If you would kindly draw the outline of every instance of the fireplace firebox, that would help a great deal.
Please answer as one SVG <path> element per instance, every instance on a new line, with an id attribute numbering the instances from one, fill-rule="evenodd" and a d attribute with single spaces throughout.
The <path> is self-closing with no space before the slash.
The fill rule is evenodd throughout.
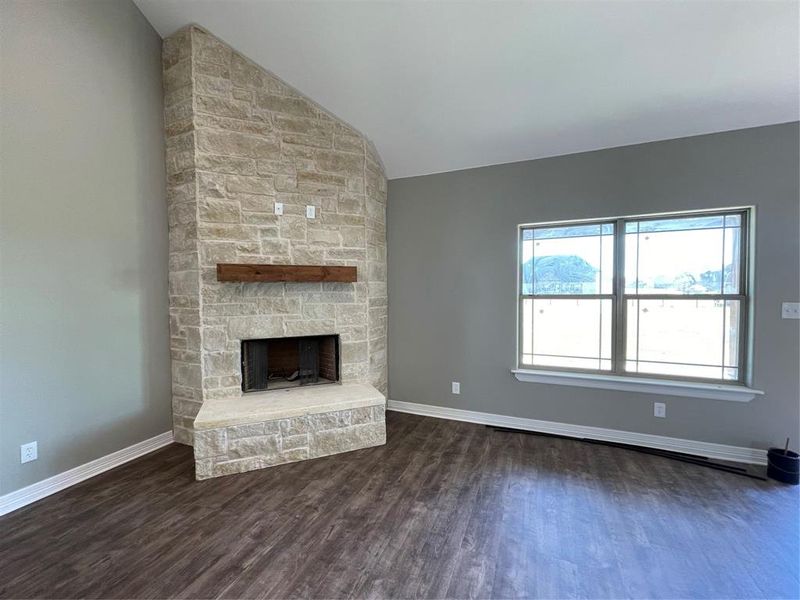
<path id="1" fill-rule="evenodd" d="M 335 383 L 339 381 L 339 335 L 310 336 L 243 340 L 241 346 L 242 392 L 251 392 L 290 388 L 299 386 Z"/>

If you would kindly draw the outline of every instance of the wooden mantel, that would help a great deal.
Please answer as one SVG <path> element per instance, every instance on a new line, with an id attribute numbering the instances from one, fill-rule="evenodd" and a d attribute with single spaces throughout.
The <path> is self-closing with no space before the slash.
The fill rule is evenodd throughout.
<path id="1" fill-rule="evenodd" d="M 217 263 L 217 280 L 223 282 L 357 282 L 357 268 L 353 266 L 294 265 L 252 264 Z"/>

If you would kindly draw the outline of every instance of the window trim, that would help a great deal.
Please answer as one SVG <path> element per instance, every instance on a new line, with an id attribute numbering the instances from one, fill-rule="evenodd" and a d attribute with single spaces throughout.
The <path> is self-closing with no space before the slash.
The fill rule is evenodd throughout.
<path id="1" fill-rule="evenodd" d="M 764 395 L 763 391 L 737 384 L 712 383 L 682 379 L 667 379 L 577 371 L 518 368 L 510 371 L 518 381 L 593 388 L 675 396 L 700 398 L 741 402 L 748 402 L 758 395 Z"/>
<path id="2" fill-rule="evenodd" d="M 755 221 L 755 209 L 752 205 L 699 210 L 694 210 L 599 218 L 566 220 L 518 224 L 517 229 L 517 298 L 516 368 L 511 370 L 519 380 L 540 382 L 551 374 L 549 383 L 558 383 L 570 385 L 587 385 L 579 383 L 564 383 L 571 379 L 611 383 L 611 389 L 627 389 L 626 382 L 637 385 L 673 388 L 698 388 L 701 394 L 676 394 L 709 397 L 703 394 L 707 386 L 740 389 L 749 397 L 742 401 L 748 401 L 759 392 L 748 387 L 752 380 L 752 338 L 753 324 L 752 273 L 753 229 Z M 677 294 L 625 294 L 625 223 L 632 221 L 642 221 L 699 216 L 733 215 L 741 215 L 741 223 L 739 288 L 737 294 L 724 294 L 724 284 L 720 294 L 681 295 Z M 659 299 L 736 300 L 740 301 L 738 341 L 739 363 L 738 380 L 730 380 L 645 373 L 625 372 L 627 334 L 626 317 L 626 304 L 629 298 Z M 614 223 L 614 270 L 611 294 L 528 294 L 522 295 L 522 246 L 524 231 L 532 229 L 550 227 L 606 224 Z M 536 365 L 523 362 L 522 312 L 524 299 L 536 297 L 554 298 L 560 296 L 572 299 L 612 298 L 612 370 Z M 607 387 L 601 384 L 592 387 Z"/>

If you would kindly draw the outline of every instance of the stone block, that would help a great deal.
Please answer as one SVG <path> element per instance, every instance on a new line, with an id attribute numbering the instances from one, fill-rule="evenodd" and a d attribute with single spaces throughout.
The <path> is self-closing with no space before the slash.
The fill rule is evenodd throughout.
<path id="1" fill-rule="evenodd" d="M 282 436 L 281 441 L 281 448 L 282 452 L 299 448 L 307 448 L 309 444 L 309 435 L 307 434 L 302 434 L 286 436 Z"/>
<path id="2" fill-rule="evenodd" d="M 339 411 L 323 413 L 311 414 L 308 417 L 309 426 L 312 431 L 317 431 L 347 427 L 351 424 L 351 414 L 349 410 L 344 411 Z"/>
<path id="3" fill-rule="evenodd" d="M 365 198 L 360 196 L 354 195 L 347 193 L 340 193 L 337 205 L 337 211 L 341 214 L 353 214 L 360 215 L 364 214 L 365 208 Z"/>
<path id="4" fill-rule="evenodd" d="M 373 407 L 360 407 L 350 410 L 351 416 L 350 420 L 352 425 L 358 425 L 368 423 L 374 421 L 374 416 Z"/>
<path id="5" fill-rule="evenodd" d="M 368 360 L 368 349 L 367 342 L 348 342 L 341 344 L 342 358 L 342 363 L 355 363 Z"/>
<path id="6" fill-rule="evenodd" d="M 198 234 L 199 238 L 205 241 L 245 241 L 258 239 L 258 231 L 257 227 L 234 224 L 206 223 L 200 223 L 198 227 Z"/>
<path id="7" fill-rule="evenodd" d="M 191 64 L 191 60 L 182 60 L 165 70 L 163 74 L 163 85 L 165 92 L 171 92 L 185 86 L 190 86 L 192 81 Z"/>
<path id="8" fill-rule="evenodd" d="M 191 27 L 192 47 L 192 51 L 194 60 L 225 65 L 229 64 L 231 60 L 232 52 L 231 48 L 213 36 L 195 27 Z"/>
<path id="9" fill-rule="evenodd" d="M 203 459 L 199 460 L 195 459 L 195 476 L 196 480 L 204 480 L 213 477 L 213 469 L 214 463 L 213 459 Z M 185 441 L 180 443 L 186 443 Z"/>
<path id="10" fill-rule="evenodd" d="M 239 193 L 261 195 L 270 195 L 274 193 L 274 186 L 271 178 L 254 176 L 228 175 L 226 178 L 226 187 L 228 192 L 234 194 Z"/>
<path id="11" fill-rule="evenodd" d="M 292 259 L 295 264 L 319 264 L 323 262 L 325 254 L 325 250 L 322 248 L 317 248 L 309 246 L 300 246 L 295 242 L 293 242 L 290 248 L 290 254 Z"/>
<path id="12" fill-rule="evenodd" d="M 190 97 L 179 102 L 176 102 L 165 109 L 164 116 L 165 124 L 169 126 L 180 122 L 192 118 L 193 105 Z M 190 143 L 193 143 L 190 132 L 189 134 L 175 135 L 170 136 L 167 141 L 168 145 L 174 142 L 175 138 L 180 137 L 187 137 Z"/>
<path id="13" fill-rule="evenodd" d="M 344 428 L 313 432 L 310 438 L 309 457 L 319 457 L 369 447 L 385 444 L 386 438 L 385 423 L 377 422 Z"/>
<path id="14" fill-rule="evenodd" d="M 267 73 L 251 62 L 237 53 L 233 53 L 230 65 L 230 76 L 234 85 L 240 87 L 257 89 L 266 87 L 266 83 L 269 77 Z"/>
<path id="15" fill-rule="evenodd" d="M 246 472 L 263 468 L 270 465 L 263 457 L 251 457 L 249 458 L 239 459 L 222 462 L 215 462 L 212 468 L 211 477 L 216 477 Z"/>
<path id="16" fill-rule="evenodd" d="M 207 198 L 202 200 L 198 204 L 198 217 L 200 221 L 216 223 L 240 223 L 241 217 L 238 204 L 223 200 L 216 200 Z"/>
<path id="17" fill-rule="evenodd" d="M 321 171 L 331 172 L 340 175 L 360 175 L 364 169 L 364 155 L 335 151 L 320 150 L 316 153 L 315 160 L 318 169 Z"/>
<path id="18" fill-rule="evenodd" d="M 224 176 L 214 173 L 200 171 L 198 174 L 198 197 L 217 198 L 224 198 L 226 194 L 225 189 L 225 180 Z"/>
<path id="19" fill-rule="evenodd" d="M 286 315 L 296 315 L 300 313 L 302 309 L 302 304 L 298 298 L 290 297 L 267 297 L 256 299 L 256 304 L 259 314 Z"/>
<path id="20" fill-rule="evenodd" d="M 199 294 L 199 280 L 196 271 L 182 271 L 169 273 L 169 295 L 187 295 L 194 296 Z"/>
<path id="21" fill-rule="evenodd" d="M 195 110 L 198 112 L 208 113 L 214 115 L 238 119 L 247 119 L 250 114 L 250 106 L 247 102 L 214 96 L 203 95 L 195 94 Z"/>
<path id="22" fill-rule="evenodd" d="M 164 40 L 162 47 L 162 64 L 164 69 L 167 69 L 179 62 L 190 58 L 191 54 L 191 48 L 190 33 L 189 29 L 182 29 Z"/>
<path id="23" fill-rule="evenodd" d="M 330 304 L 312 304 L 306 303 L 302 305 L 302 314 L 304 318 L 315 320 L 332 320 L 335 318 L 336 310 L 336 305 Z"/>
<path id="24" fill-rule="evenodd" d="M 194 121 L 195 129 L 200 130 L 206 130 L 209 128 L 234 132 L 256 136 L 263 136 L 275 141 L 277 139 L 270 134 L 272 127 L 269 122 L 259 121 L 252 118 L 245 120 L 221 116 L 208 113 L 200 113 L 196 112 L 194 116 Z"/>
<path id="25" fill-rule="evenodd" d="M 288 256 L 289 252 L 289 240 L 273 239 L 269 239 L 262 239 L 261 244 L 262 249 L 261 252 L 264 255 L 271 256 L 274 258 L 275 255 L 284 255 Z"/>
<path id="26" fill-rule="evenodd" d="M 284 144 L 303 146 L 311 148 L 327 149 L 332 146 L 332 136 L 286 133 L 281 134 L 281 139 Z"/>
<path id="27" fill-rule="evenodd" d="M 307 220 L 305 217 L 293 216 L 284 216 L 279 221 L 279 230 L 281 238 L 296 241 L 305 241 L 307 228 L 306 227 Z"/>
<path id="28" fill-rule="evenodd" d="M 301 447 L 298 448 L 286 450 L 280 453 L 279 457 L 280 463 L 294 462 L 309 459 L 309 447 Z"/>
<path id="29" fill-rule="evenodd" d="M 197 168 L 203 170 L 213 171 L 217 173 L 227 174 L 254 175 L 256 171 L 254 159 L 199 153 L 196 157 Z"/>
<path id="30" fill-rule="evenodd" d="M 276 129 L 283 132 L 323 137 L 328 138 L 333 136 L 333 130 L 330 123 L 322 122 L 315 119 L 290 117 L 285 115 L 275 115 L 273 119 Z"/>
<path id="31" fill-rule="evenodd" d="M 254 423 L 252 424 L 247 424 L 232 426 L 226 428 L 228 439 L 232 440 L 239 438 L 247 438 L 267 435 L 265 434 L 265 423 Z"/>
<path id="32" fill-rule="evenodd" d="M 196 76 L 200 75 L 219 78 L 230 79 L 230 70 L 229 65 L 218 63 L 204 61 L 195 59 L 193 62 L 194 74 Z"/>
<path id="33" fill-rule="evenodd" d="M 194 79 L 194 90 L 197 95 L 212 96 L 218 96 L 226 99 L 232 92 L 232 84 L 229 79 L 221 77 L 216 77 L 208 75 L 195 74 Z M 241 98 L 233 97 L 240 100 Z"/>
<path id="34" fill-rule="evenodd" d="M 207 327 L 203 329 L 202 340 L 202 345 L 204 350 L 209 351 L 221 351 L 225 349 L 227 345 L 227 336 L 223 328 L 211 328 Z"/>
<path id="35" fill-rule="evenodd" d="M 361 304 L 337 304 L 335 307 L 337 326 L 347 326 L 364 324 L 367 320 L 367 309 L 365 305 Z"/>
<path id="36" fill-rule="evenodd" d="M 226 455 L 228 451 L 227 437 L 225 429 L 213 429 L 209 430 L 194 431 L 194 454 L 196 459 L 209 458 Z"/>
<path id="37" fill-rule="evenodd" d="M 256 105 L 260 108 L 267 110 L 271 112 L 281 114 L 298 117 L 308 117 L 313 118 L 317 116 L 317 111 L 313 104 L 302 98 L 296 98 L 288 97 L 262 92 L 256 93 Z"/>
<path id="38" fill-rule="evenodd" d="M 228 335 L 230 339 L 255 339 L 271 337 L 277 337 L 283 335 L 283 319 L 278 317 L 264 316 L 248 316 L 244 317 L 231 317 L 228 321 Z"/>
<path id="39" fill-rule="evenodd" d="M 307 434 L 309 431 L 309 422 L 308 417 L 302 416 L 304 417 L 298 417 L 280 420 L 279 424 L 282 437 L 288 437 L 303 434 Z"/>
<path id="40" fill-rule="evenodd" d="M 210 377 L 226 376 L 239 371 L 240 366 L 239 361 L 239 354 L 232 352 L 218 352 L 216 353 L 205 353 L 203 359 L 204 375 Z"/>
<path id="41" fill-rule="evenodd" d="M 260 195 L 237 193 L 228 193 L 229 199 L 236 200 L 240 205 L 242 211 L 269 213 L 273 213 L 273 205 L 276 200 L 274 196 Z"/>
<path id="42" fill-rule="evenodd" d="M 244 100 L 250 102 L 252 105 L 254 95 L 252 90 L 245 88 L 233 87 L 231 93 L 232 97 L 238 100 Z"/>
<path id="43" fill-rule="evenodd" d="M 269 158 L 279 155 L 281 145 L 277 139 L 231 131 L 221 131 L 206 129 L 199 129 L 196 133 L 198 151 L 214 154 L 255 158 Z"/>
<path id="44" fill-rule="evenodd" d="M 335 334 L 337 329 L 333 320 L 312 320 L 308 319 L 294 320 L 284 320 L 284 336 L 291 336 L 318 335 Z"/>
<path id="45" fill-rule="evenodd" d="M 239 438 L 228 440 L 228 451 L 227 456 L 232 459 L 254 457 L 263 457 L 265 461 L 274 460 L 279 451 L 278 446 L 278 435 L 265 435 L 263 436 Z"/>
<path id="46" fill-rule="evenodd" d="M 309 244 L 315 244 L 321 246 L 342 246 L 342 236 L 340 232 L 336 230 L 320 229 L 309 229 L 307 233 L 307 240 Z"/>
<path id="47" fill-rule="evenodd" d="M 336 149 L 348 152 L 364 152 L 364 146 L 362 138 L 356 135 L 350 135 L 336 132 L 334 139 L 334 146 Z"/>

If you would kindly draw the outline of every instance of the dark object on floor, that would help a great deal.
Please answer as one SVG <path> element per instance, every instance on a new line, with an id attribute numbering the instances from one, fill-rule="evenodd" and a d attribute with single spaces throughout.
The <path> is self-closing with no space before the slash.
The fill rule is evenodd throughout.
<path id="1" fill-rule="evenodd" d="M 628 450 L 701 466 L 733 474 L 766 481 L 766 477 L 750 471 L 745 467 L 738 466 L 731 464 L 711 462 L 707 457 L 629 444 L 585 438 L 581 438 L 531 431 L 489 426 L 494 430 L 515 433 L 520 433 L 567 439 Z"/>
<path id="2" fill-rule="evenodd" d="M 798 453 L 788 450 L 788 443 L 786 448 L 770 448 L 768 451 L 768 464 L 767 475 L 774 480 L 793 485 L 798 485 L 800 482 L 800 456 Z"/>

